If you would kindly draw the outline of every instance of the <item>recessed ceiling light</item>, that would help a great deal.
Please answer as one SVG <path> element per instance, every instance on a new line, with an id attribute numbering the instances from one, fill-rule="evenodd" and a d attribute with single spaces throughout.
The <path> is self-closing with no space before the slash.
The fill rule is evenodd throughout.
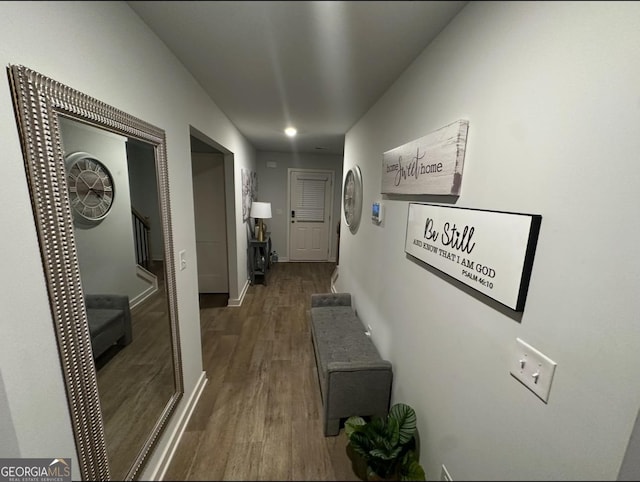
<path id="1" fill-rule="evenodd" d="M 294 137 L 297 133 L 297 129 L 293 127 L 287 127 L 284 132 L 289 137 Z"/>

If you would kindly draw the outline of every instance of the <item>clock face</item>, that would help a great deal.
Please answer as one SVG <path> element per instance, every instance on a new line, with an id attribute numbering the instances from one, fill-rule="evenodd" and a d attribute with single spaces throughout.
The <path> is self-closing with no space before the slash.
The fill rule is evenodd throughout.
<path id="1" fill-rule="evenodd" d="M 359 224 L 362 208 L 362 181 L 359 166 L 355 166 L 348 171 L 344 182 L 343 193 L 343 210 L 346 223 L 352 233 L 356 232 Z"/>
<path id="2" fill-rule="evenodd" d="M 90 154 L 81 152 L 68 155 L 66 162 L 68 187 L 70 200 L 75 219 L 81 222 L 88 222 L 93 223 L 103 220 L 109 212 L 113 204 L 114 198 L 114 190 L 113 179 L 106 166 Z"/>

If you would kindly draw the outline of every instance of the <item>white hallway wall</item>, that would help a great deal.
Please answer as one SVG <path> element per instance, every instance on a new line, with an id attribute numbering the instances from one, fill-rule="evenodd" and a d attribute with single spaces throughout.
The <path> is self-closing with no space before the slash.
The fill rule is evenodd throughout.
<path id="1" fill-rule="evenodd" d="M 541 214 L 542 223 L 525 310 L 521 317 L 511 317 L 501 308 L 410 261 L 404 253 L 408 200 L 387 199 L 384 226 L 374 226 L 365 215 L 356 236 L 342 228 L 338 289 L 352 292 L 359 315 L 373 328 L 373 338 L 383 355 L 393 362 L 395 375 L 393 401 L 409 402 L 417 411 L 427 480 L 439 480 L 441 463 L 446 465 L 454 479 L 507 480 L 616 479 L 640 404 L 637 370 L 640 363 L 639 226 L 637 221 L 640 138 L 640 64 L 634 61 L 640 52 L 640 4 L 633 2 L 471 2 L 346 135 L 344 172 L 358 162 L 362 170 L 365 208 L 380 195 L 382 153 L 464 117 L 470 121 L 462 190 L 456 206 Z M 559 363 L 547 406 L 508 374 L 515 337 L 520 337 Z M 436 197 L 421 197 L 418 201 L 439 202 Z"/>
<path id="2" fill-rule="evenodd" d="M 124 2 L 0 2 L 0 61 L 1 65 L 22 64 L 164 129 L 167 136 L 167 151 L 175 252 L 186 249 L 189 268 L 177 272 L 178 310 L 184 369 L 185 394 L 149 465 L 153 468 L 186 404 L 202 372 L 202 363 L 198 304 L 189 128 L 190 124 L 235 154 L 235 178 L 240 179 L 240 168 L 255 169 L 255 151 L 168 50 Z M 0 137 L 3 146 L 0 167 L 0 218 L 6 229 L 0 241 L 3 256 L 0 292 L 2 347 L 0 351 L 0 417 L 5 437 L 0 437 L 0 456 L 39 457 L 73 457 L 73 480 L 80 478 L 42 267 L 8 81 L 0 82 Z M 235 192 L 238 264 L 230 268 L 236 281 L 235 297 L 247 280 L 245 227 L 241 219 L 240 191 L 237 185 Z"/>

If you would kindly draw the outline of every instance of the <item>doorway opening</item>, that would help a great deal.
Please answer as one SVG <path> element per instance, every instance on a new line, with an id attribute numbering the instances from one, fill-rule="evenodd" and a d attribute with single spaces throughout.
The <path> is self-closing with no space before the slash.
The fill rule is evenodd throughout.
<path id="1" fill-rule="evenodd" d="M 233 194 L 233 154 L 226 152 L 205 136 L 192 128 L 190 137 L 195 229 L 199 300 L 201 309 L 215 307 L 228 306 L 237 288 L 232 283 L 233 263 L 235 239 L 229 229 L 233 219 L 233 205 L 229 205 L 229 199 Z"/>

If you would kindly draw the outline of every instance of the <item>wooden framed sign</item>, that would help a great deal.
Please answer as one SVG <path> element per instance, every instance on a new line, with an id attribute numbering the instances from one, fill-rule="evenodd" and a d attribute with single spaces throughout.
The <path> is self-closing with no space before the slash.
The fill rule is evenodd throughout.
<path id="1" fill-rule="evenodd" d="M 386 194 L 420 194 L 443 195 L 459 195 L 461 186 L 468 128 L 468 120 L 459 120 L 423 137 L 383 153 L 381 193 Z"/>
<path id="2" fill-rule="evenodd" d="M 512 309 L 516 311 L 523 311 L 542 217 L 537 215 L 470 209 L 427 204 L 410 203 L 407 224 L 405 252 Z"/>

